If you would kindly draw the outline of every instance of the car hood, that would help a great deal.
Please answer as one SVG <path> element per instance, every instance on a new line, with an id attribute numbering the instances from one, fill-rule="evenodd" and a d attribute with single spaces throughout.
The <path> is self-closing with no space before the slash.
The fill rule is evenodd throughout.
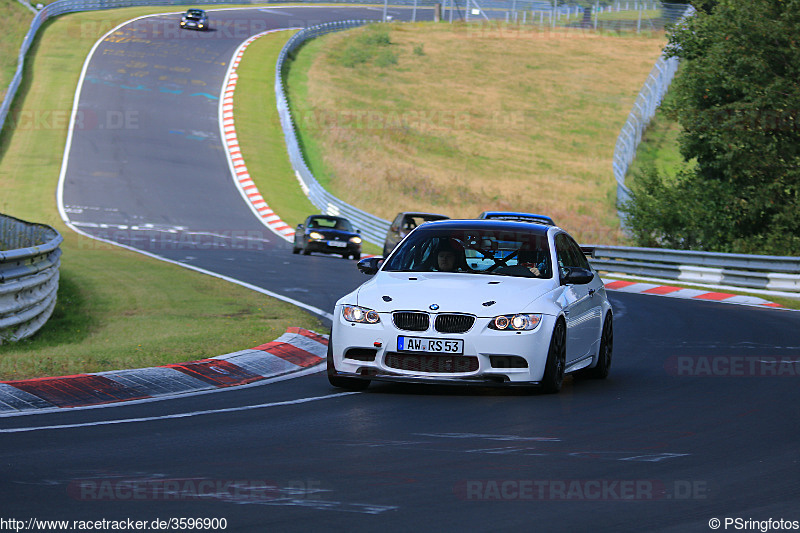
<path id="1" fill-rule="evenodd" d="M 476 274 L 379 272 L 374 278 L 363 285 L 356 291 L 356 304 L 382 312 L 389 312 L 397 310 L 417 310 L 428 311 L 432 305 L 438 305 L 437 313 L 452 312 L 473 314 L 480 317 L 485 317 L 522 312 L 548 312 L 552 308 L 548 305 L 531 305 L 537 300 L 549 294 L 548 302 L 557 297 L 551 293 L 560 291 L 560 286 L 552 279 L 542 279 Z"/>

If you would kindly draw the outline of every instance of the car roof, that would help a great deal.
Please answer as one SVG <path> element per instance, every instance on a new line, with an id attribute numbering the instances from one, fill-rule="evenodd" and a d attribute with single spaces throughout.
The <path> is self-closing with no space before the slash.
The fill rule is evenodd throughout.
<path id="1" fill-rule="evenodd" d="M 404 216 L 414 216 L 427 217 L 429 216 L 440 217 L 443 219 L 448 219 L 451 217 L 437 213 L 421 212 L 408 211 L 404 212 L 398 213 Z"/>
<path id="2" fill-rule="evenodd" d="M 205 12 L 204 10 L 195 8 L 189 8 L 191 9 L 187 9 L 187 13 L 198 14 L 204 14 Z"/>
<path id="3" fill-rule="evenodd" d="M 348 220 L 344 217 L 335 215 L 319 214 L 315 214 L 313 215 L 309 215 L 308 219 L 309 218 L 319 218 L 337 220 Z"/>
<path id="4" fill-rule="evenodd" d="M 491 219 L 448 219 L 444 220 L 427 222 L 424 226 L 420 226 L 416 231 L 449 230 L 481 230 L 504 231 L 526 231 L 535 234 L 545 235 L 555 225 L 543 224 L 539 224 L 529 221 L 522 221 Z"/>
<path id="5" fill-rule="evenodd" d="M 493 219 L 497 220 L 501 219 L 505 220 L 532 221 L 555 226 L 555 223 L 551 217 L 544 215 L 531 213 L 502 211 L 485 211 L 479 215 L 478 219 Z"/>

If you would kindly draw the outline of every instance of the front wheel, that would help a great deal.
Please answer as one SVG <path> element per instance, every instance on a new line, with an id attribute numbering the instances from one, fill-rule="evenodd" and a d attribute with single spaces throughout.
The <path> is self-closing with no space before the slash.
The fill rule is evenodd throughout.
<path id="1" fill-rule="evenodd" d="M 561 389 L 563 383 L 566 360 L 566 328 L 563 320 L 558 320 L 554 328 L 548 352 L 544 375 L 542 381 L 542 391 L 545 393 L 558 393 Z"/>
<path id="2" fill-rule="evenodd" d="M 353 391 L 359 391 L 364 390 L 370 385 L 370 380 L 344 377 L 336 375 L 336 371 L 333 363 L 332 344 L 332 334 L 328 341 L 327 358 L 327 373 L 329 382 L 332 386 Z"/>
<path id="3" fill-rule="evenodd" d="M 604 323 L 602 331 L 597 363 L 594 368 L 587 369 L 586 376 L 596 379 L 605 379 L 609 374 L 612 360 L 613 342 L 613 323 L 611 313 L 607 313 Z"/>

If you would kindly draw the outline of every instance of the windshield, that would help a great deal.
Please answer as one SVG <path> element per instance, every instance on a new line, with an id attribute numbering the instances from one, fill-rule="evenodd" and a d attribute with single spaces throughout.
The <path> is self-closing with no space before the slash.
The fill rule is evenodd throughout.
<path id="1" fill-rule="evenodd" d="M 309 228 L 328 229 L 332 229 L 349 232 L 354 232 L 351 224 L 347 219 L 336 217 L 315 217 L 310 219 L 308 226 Z"/>
<path id="2" fill-rule="evenodd" d="M 420 228 L 411 234 L 385 263 L 383 271 L 422 272 L 455 272 L 527 277 L 552 278 L 552 272 L 549 246 L 546 234 L 537 232 L 479 229 L 454 230 L 450 229 Z"/>

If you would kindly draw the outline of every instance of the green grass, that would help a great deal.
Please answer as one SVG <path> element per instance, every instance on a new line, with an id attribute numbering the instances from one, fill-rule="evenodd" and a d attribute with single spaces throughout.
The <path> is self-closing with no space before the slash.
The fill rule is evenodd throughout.
<path id="1" fill-rule="evenodd" d="M 678 170 L 683 166 L 684 162 L 679 150 L 678 139 L 681 129 L 680 125 L 675 121 L 669 118 L 660 108 L 651 121 L 643 136 L 642 141 L 637 149 L 636 155 L 628 170 L 626 177 L 626 183 L 629 187 L 635 179 L 636 175 L 641 173 L 647 168 L 655 168 L 660 175 L 675 176 Z"/>
<path id="2" fill-rule="evenodd" d="M 289 98 L 309 166 L 327 190 L 358 207 L 390 220 L 398 211 L 413 210 L 440 212 L 455 217 L 473 217 L 485 209 L 546 212 L 585 242 L 622 243 L 613 194 L 612 157 L 614 143 L 637 94 L 664 45 L 664 36 L 599 34 L 591 32 L 525 27 L 496 23 L 463 25 L 421 23 L 360 28 L 323 36 L 300 49 L 287 74 Z M 355 45 L 363 45 L 370 35 L 388 30 L 390 44 L 379 48 L 395 53 L 395 60 L 381 64 L 371 59 L 343 69 L 342 60 Z"/>
<path id="3" fill-rule="evenodd" d="M 337 119 L 335 114 L 318 112 L 310 105 L 308 91 L 308 74 L 312 61 L 324 48 L 324 42 L 320 39 L 314 39 L 303 44 L 284 64 L 284 77 L 287 94 L 291 95 L 289 99 L 289 105 L 296 127 L 297 138 L 306 160 L 307 165 L 321 185 L 327 189 L 333 174 L 332 170 L 326 166 L 322 154 L 322 149 L 316 137 L 312 132 L 318 131 L 325 121 Z"/>
<path id="4" fill-rule="evenodd" d="M 291 325 L 324 331 L 318 320 L 298 308 L 226 282 L 80 236 L 63 226 L 56 208 L 55 194 L 75 87 L 84 59 L 97 38 L 122 21 L 157 11 L 176 11 L 172 8 L 138 8 L 68 15 L 46 23 L 27 60 L 23 84 L 15 101 L 14 111 L 26 117 L 45 110 L 56 118 L 39 128 L 6 128 L 0 137 L 0 212 L 30 221 L 52 224 L 64 237 L 59 299 L 52 319 L 31 339 L 0 345 L 0 378 L 5 380 L 149 366 L 199 359 L 244 349 L 275 339 Z M 264 144 L 282 145 L 282 137 Z M 271 192 L 261 189 L 269 200 Z"/>
<path id="5" fill-rule="evenodd" d="M 0 34 L 0 102 L 2 102 L 10 82 L 16 70 L 18 54 L 33 17 L 33 13 L 14 0 L 0 0 L 0 21 L 3 21 L 3 30 Z"/>
<path id="6" fill-rule="evenodd" d="M 653 168 L 662 176 L 669 178 L 675 177 L 679 171 L 687 165 L 680 153 L 679 138 L 682 129 L 679 123 L 673 118 L 673 114 L 668 111 L 671 104 L 672 94 L 668 92 L 664 100 L 642 136 L 642 141 L 637 149 L 636 155 L 628 170 L 625 181 L 628 188 L 634 183 L 637 176 L 649 168 Z M 688 163 L 689 167 L 694 163 Z"/>

